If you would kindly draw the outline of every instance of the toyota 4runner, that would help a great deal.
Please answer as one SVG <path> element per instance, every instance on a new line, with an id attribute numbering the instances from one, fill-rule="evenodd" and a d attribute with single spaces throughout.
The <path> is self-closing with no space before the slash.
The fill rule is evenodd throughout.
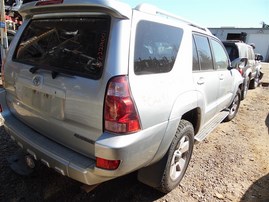
<path id="1" fill-rule="evenodd" d="M 62 174 L 88 185 L 95 185 L 137 170 L 139 180 L 165 193 L 169 192 L 178 185 L 188 166 L 193 150 L 194 140 L 201 141 L 223 120 L 230 121 L 236 114 L 239 106 L 243 79 L 236 69 L 231 68 L 227 53 L 221 42 L 211 34 L 209 30 L 149 5 L 143 4 L 133 9 L 127 5 L 118 1 L 94 0 L 45 0 L 25 4 L 20 11 L 24 18 L 23 24 L 18 31 L 11 45 L 2 70 L 4 89 L 0 97 L 1 109 L 4 127 L 7 132 L 33 159 L 38 160 Z"/>

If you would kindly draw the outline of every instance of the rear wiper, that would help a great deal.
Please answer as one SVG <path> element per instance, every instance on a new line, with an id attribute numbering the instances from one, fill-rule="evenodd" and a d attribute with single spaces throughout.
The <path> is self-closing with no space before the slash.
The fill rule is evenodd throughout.
<path id="1" fill-rule="evenodd" d="M 39 67 L 35 66 L 37 67 L 33 67 L 28 70 L 33 74 L 36 73 L 37 70 L 41 68 Z"/>
<path id="2" fill-rule="evenodd" d="M 58 76 L 59 72 L 53 71 L 52 70 L 51 76 L 52 74 L 52 79 L 54 79 Z"/>
<path id="3" fill-rule="evenodd" d="M 42 69 L 47 69 L 52 71 L 51 74 L 52 75 L 52 79 L 55 79 L 59 73 L 59 72 L 54 71 L 48 68 L 42 68 Z M 41 69 L 41 68 L 41 67 L 36 66 L 29 69 L 29 71 L 33 74 L 35 74 L 37 70 Z"/>

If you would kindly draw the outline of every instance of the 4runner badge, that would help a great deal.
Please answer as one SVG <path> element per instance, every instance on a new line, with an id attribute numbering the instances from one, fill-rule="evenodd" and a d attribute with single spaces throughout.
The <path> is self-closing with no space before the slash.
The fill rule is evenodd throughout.
<path id="1" fill-rule="evenodd" d="M 35 75 L 32 80 L 33 85 L 36 86 L 40 86 L 43 80 L 43 77 L 40 75 Z"/>

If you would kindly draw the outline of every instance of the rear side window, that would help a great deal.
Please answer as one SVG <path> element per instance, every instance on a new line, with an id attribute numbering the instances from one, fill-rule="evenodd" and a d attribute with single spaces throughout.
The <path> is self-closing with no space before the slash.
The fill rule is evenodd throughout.
<path id="1" fill-rule="evenodd" d="M 15 54 L 14 59 L 22 63 L 33 65 L 33 68 L 39 68 L 51 70 L 57 73 L 63 73 L 96 79 L 101 77 L 105 61 L 106 51 L 110 25 L 110 18 L 105 16 L 101 17 L 81 18 L 72 18 L 42 19 L 32 20 L 24 31 L 21 38 Z"/>
<path id="2" fill-rule="evenodd" d="M 210 48 L 208 38 L 204 36 L 196 35 L 194 35 L 194 37 L 197 48 L 199 59 L 201 66 L 201 70 L 213 70 L 213 62 Z"/>
<path id="3" fill-rule="evenodd" d="M 242 58 L 248 58 L 248 48 L 245 46 L 240 46 L 238 47 L 239 49 L 239 57 Z"/>
<path id="4" fill-rule="evenodd" d="M 142 21 L 138 23 L 137 28 L 135 44 L 134 67 L 134 71 L 136 75 L 148 74 L 163 73 L 171 71 L 174 65 L 175 60 L 179 49 L 183 33 L 182 29 L 166 25 L 153 22 L 146 21 Z"/>

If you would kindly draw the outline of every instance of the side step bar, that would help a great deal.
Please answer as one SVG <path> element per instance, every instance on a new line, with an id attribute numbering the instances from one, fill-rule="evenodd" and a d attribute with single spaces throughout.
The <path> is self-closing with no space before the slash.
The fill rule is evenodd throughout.
<path id="1" fill-rule="evenodd" d="M 229 113 L 228 111 L 223 111 L 221 112 L 209 121 L 207 125 L 194 137 L 195 139 L 196 140 L 200 142 L 204 140 L 210 132 L 216 128 L 226 117 Z"/>

